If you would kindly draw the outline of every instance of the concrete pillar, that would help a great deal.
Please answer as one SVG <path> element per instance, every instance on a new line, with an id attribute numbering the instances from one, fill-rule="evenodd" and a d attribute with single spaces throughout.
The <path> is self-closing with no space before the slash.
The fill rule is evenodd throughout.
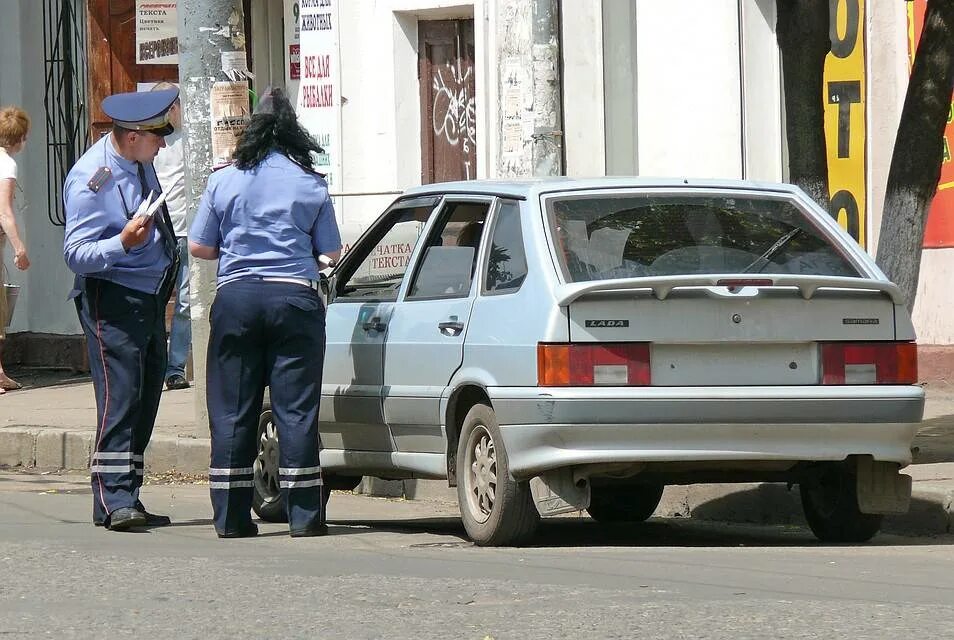
<path id="1" fill-rule="evenodd" d="M 497 0 L 497 41 L 499 45 L 499 129 L 501 138 L 498 147 L 499 177 L 554 176 L 564 174 L 560 63 L 561 59 L 559 29 L 560 0 Z"/>
<path id="2" fill-rule="evenodd" d="M 210 93 L 214 82 L 228 80 L 222 69 L 222 53 L 245 51 L 243 0 L 178 0 L 179 68 L 183 122 L 186 192 L 188 203 L 188 219 L 190 224 L 212 168 L 211 114 Z M 196 424 L 208 424 L 206 402 L 206 354 L 209 335 L 208 313 L 215 294 L 216 262 L 192 259 L 190 264 L 191 309 L 195 390 Z"/>

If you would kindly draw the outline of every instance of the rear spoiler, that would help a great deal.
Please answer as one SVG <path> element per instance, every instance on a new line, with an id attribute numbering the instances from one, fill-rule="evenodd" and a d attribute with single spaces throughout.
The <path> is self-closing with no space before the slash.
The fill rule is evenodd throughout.
<path id="1" fill-rule="evenodd" d="M 843 289 L 877 291 L 889 297 L 895 305 L 904 305 L 904 298 L 899 288 L 889 281 L 848 277 L 778 274 L 746 274 L 681 275 L 652 277 L 643 277 L 561 284 L 556 290 L 558 305 L 565 306 L 582 298 L 609 292 L 648 290 L 659 300 L 665 300 L 673 290 L 679 288 L 723 286 L 739 288 L 747 286 L 764 287 L 786 287 L 797 288 L 804 299 L 811 299 L 819 289 Z"/>

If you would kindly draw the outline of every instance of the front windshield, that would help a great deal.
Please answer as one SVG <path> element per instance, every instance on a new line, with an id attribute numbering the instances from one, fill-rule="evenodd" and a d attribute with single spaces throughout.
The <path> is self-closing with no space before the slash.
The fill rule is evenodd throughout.
<path id="1" fill-rule="evenodd" d="M 774 197 L 648 194 L 643 195 L 575 196 L 549 200 L 549 213 L 558 256 L 567 282 L 592 280 L 677 275 L 757 273 L 772 274 L 802 274 L 859 277 L 858 271 L 806 217 L 805 213 L 788 200 Z"/>

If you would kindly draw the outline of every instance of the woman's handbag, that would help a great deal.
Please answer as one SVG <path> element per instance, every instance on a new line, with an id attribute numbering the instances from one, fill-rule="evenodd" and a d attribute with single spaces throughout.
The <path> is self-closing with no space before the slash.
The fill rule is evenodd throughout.
<path id="1" fill-rule="evenodd" d="M 0 302 L 0 311 L 5 311 L 5 317 L 0 317 L 3 322 L 3 328 L 9 327 L 11 323 L 20 289 L 20 285 L 8 284 L 3 284 Z"/>

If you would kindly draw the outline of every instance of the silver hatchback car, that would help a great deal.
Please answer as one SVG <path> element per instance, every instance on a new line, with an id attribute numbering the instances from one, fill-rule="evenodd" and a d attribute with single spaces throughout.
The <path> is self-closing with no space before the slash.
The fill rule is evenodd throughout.
<path id="1" fill-rule="evenodd" d="M 746 182 L 607 178 L 603 179 L 443 183 L 414 188 L 395 201 L 349 250 L 329 279 L 326 350 L 320 416 L 326 488 L 354 488 L 361 477 L 446 479 L 457 490 L 464 527 L 478 545 L 508 545 L 528 542 L 542 517 L 582 509 L 601 522 L 638 521 L 651 517 L 667 484 L 768 481 L 798 484 L 809 526 L 826 541 L 865 541 L 878 532 L 883 514 L 907 510 L 911 478 L 898 472 L 911 461 L 911 443 L 923 413 L 924 395 L 917 383 L 916 335 L 899 291 L 833 219 L 795 186 Z M 260 452 L 255 464 L 256 512 L 267 520 L 286 517 L 277 479 L 278 431 L 266 404 L 260 423 Z"/>

